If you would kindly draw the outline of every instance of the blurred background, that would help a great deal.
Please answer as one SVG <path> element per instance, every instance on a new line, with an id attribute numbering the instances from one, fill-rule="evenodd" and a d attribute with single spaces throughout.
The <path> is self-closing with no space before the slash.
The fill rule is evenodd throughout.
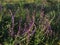
<path id="1" fill-rule="evenodd" d="M 0 45 L 60 45 L 60 0 L 0 0 Z"/>

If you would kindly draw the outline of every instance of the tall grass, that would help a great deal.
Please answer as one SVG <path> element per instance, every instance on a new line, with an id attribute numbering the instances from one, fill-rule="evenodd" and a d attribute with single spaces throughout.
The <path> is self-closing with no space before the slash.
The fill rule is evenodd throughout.
<path id="1" fill-rule="evenodd" d="M 0 39 L 1 40 L 1 44 L 4 45 L 60 45 L 59 35 L 58 31 L 56 32 L 55 33 L 55 28 L 53 24 L 55 24 L 54 20 L 55 21 L 57 20 L 55 20 L 57 13 L 56 15 L 56 11 L 54 10 L 51 11 L 50 10 L 46 11 L 46 7 L 43 6 L 45 5 L 40 5 L 42 6 L 38 5 L 36 7 L 36 5 L 33 7 L 31 7 L 31 5 L 26 7 L 25 9 L 23 6 L 21 8 L 20 6 L 15 4 L 15 5 L 10 4 L 8 5 L 5 6 L 7 7 L 3 6 L 3 9 L 2 8 L 0 4 L 0 9 L 1 13 L 3 11 L 3 14 L 1 14 L 2 16 L 2 18 L 0 22 L 1 27 L 0 25 L 1 29 L 1 32 L 0 30 L 1 34 Z M 39 9 L 40 10 L 37 9 L 38 7 Z M 47 12 L 49 11 L 50 11 L 51 12 Z M 29 5 L 28 3 L 27 5 Z M 2 11 L 1 10 L 1 9 L 3 10 Z"/>

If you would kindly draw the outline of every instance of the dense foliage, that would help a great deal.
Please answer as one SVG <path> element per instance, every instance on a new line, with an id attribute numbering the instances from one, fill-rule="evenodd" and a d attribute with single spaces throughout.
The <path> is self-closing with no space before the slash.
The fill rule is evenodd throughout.
<path id="1" fill-rule="evenodd" d="M 1 0 L 0 3 L 0 45 L 60 45 L 60 22 L 59 24 L 60 20 L 60 1 L 56 0 L 19 0 L 21 1 L 17 0 L 15 3 L 15 0 L 12 1 L 8 0 L 2 0 L 4 1 Z"/>

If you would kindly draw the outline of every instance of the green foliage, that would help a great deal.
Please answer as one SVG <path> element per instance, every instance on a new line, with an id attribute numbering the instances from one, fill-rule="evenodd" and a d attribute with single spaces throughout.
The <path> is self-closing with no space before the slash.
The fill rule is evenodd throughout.
<path id="1" fill-rule="evenodd" d="M 2 1 L 1 6 L 2 4 L 2 10 L 0 10 L 0 43 L 4 44 L 5 45 L 19 45 L 17 44 L 24 45 L 60 45 L 60 34 L 59 36 L 60 32 L 60 22 L 59 24 L 60 20 L 60 7 L 59 9 L 60 5 L 60 1 L 59 3 L 57 0 L 46 0 L 45 4 L 42 3 L 45 1 L 41 0 L 34 0 L 34 1 L 30 3 L 29 0 L 26 2 L 23 0 L 25 2 L 18 1 L 20 2 L 14 3 L 15 2 L 11 3 L 7 3 L 3 4 L 5 2 L 1 0 Z M 10 32 L 11 29 L 10 29 L 12 26 L 12 21 L 11 17 L 12 17 L 9 11 L 10 9 L 12 13 L 12 14 L 16 14 L 14 16 L 14 37 L 11 37 Z M 34 25 L 29 27 L 29 25 L 31 22 L 34 22 Z M 42 18 L 42 15 L 44 14 L 40 14 L 44 11 L 45 16 Z M 19 25 L 20 27 L 20 32 L 21 33 L 17 34 L 19 30 Z M 52 28 L 50 30 L 48 29 L 50 25 L 51 27 Z M 27 30 L 31 30 L 29 31 L 31 32 L 27 33 L 28 31 Z M 44 8 L 42 12 L 41 8 Z M 52 30 L 52 35 L 50 31 L 51 30 Z M 27 29 L 25 29 L 25 27 L 26 25 L 26 27 Z M 49 32 L 45 32 L 48 30 Z M 34 29 L 35 31 L 33 34 Z M 36 12 L 34 12 L 35 9 Z M 24 32 L 24 28 L 25 30 L 25 31 Z M 22 20 L 21 18 L 22 16 Z M 35 20 L 34 18 L 35 16 Z M 25 26 L 25 22 L 26 24 Z M 47 25 L 47 29 L 46 27 Z M 35 28 L 36 26 L 36 30 Z M 30 23 L 29 22 L 30 20 Z"/>

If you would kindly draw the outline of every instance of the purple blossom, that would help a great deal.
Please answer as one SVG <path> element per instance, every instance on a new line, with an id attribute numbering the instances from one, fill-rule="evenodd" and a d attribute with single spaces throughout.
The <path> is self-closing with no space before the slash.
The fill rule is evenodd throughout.
<path id="1" fill-rule="evenodd" d="M 0 13 L 2 10 L 2 5 L 0 3 Z"/>

